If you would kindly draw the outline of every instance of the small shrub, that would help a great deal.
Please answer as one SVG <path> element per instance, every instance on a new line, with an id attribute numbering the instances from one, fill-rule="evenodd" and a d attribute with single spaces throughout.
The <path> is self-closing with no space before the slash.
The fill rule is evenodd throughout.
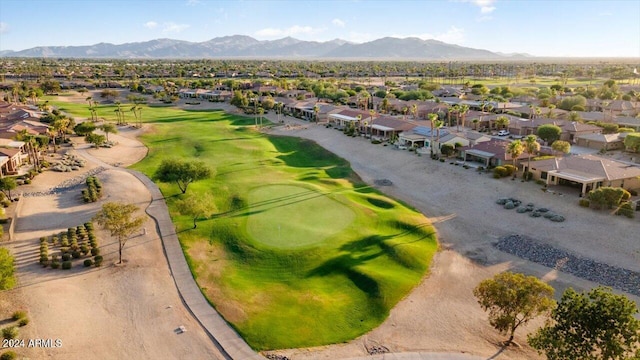
<path id="1" fill-rule="evenodd" d="M 2 335 L 4 339 L 13 339 L 17 337 L 19 332 L 18 333 L 18 329 L 14 326 L 12 326 L 2 329 Z"/>
<path id="2" fill-rule="evenodd" d="M 93 261 L 91 259 L 88 259 L 84 260 L 83 264 L 85 267 L 89 267 L 93 265 Z"/>
<path id="3" fill-rule="evenodd" d="M 74 259 L 77 259 L 81 257 L 81 255 L 80 251 L 76 250 L 74 250 L 71 254 Z"/>
<path id="4" fill-rule="evenodd" d="M 27 317 L 27 313 L 24 311 L 17 311 L 12 314 L 12 318 L 14 321 L 18 321 L 19 320 Z"/>
<path id="5" fill-rule="evenodd" d="M 94 265 L 97 267 L 101 266 L 101 265 L 103 261 L 103 257 L 99 255 L 94 257 Z"/>
<path id="6" fill-rule="evenodd" d="M 23 327 L 27 325 L 29 323 L 29 319 L 25 317 L 26 318 L 23 318 L 18 321 L 18 325 L 19 327 Z"/>
<path id="7" fill-rule="evenodd" d="M 51 268 L 53 269 L 57 269 L 60 267 L 60 263 L 57 260 L 55 261 L 52 260 L 51 263 Z"/>
<path id="8" fill-rule="evenodd" d="M 633 218 L 635 214 L 634 215 L 634 210 L 630 202 L 623 202 L 616 212 L 616 215 L 621 215 L 625 216 L 629 218 Z"/>
<path id="9" fill-rule="evenodd" d="M 579 202 L 579 206 L 588 208 L 590 205 L 590 201 L 587 199 L 580 199 Z"/>
<path id="10" fill-rule="evenodd" d="M 69 261 L 71 260 L 72 256 L 70 253 L 67 252 L 62 254 L 62 259 L 64 262 Z"/>
<path id="11" fill-rule="evenodd" d="M 493 169 L 494 178 L 501 178 L 505 177 L 509 175 L 509 173 L 506 167 L 502 166 L 498 166 Z"/>
<path id="12" fill-rule="evenodd" d="M 17 356 L 15 352 L 13 351 L 7 351 L 3 353 L 0 356 L 0 360 L 12 360 L 16 359 Z"/>
<path id="13" fill-rule="evenodd" d="M 379 144 L 382 142 L 379 140 L 372 140 L 371 143 L 374 144 Z"/>
<path id="14" fill-rule="evenodd" d="M 72 265 L 72 262 L 70 261 L 63 261 L 62 264 L 62 269 L 67 270 L 71 269 Z"/>
<path id="15" fill-rule="evenodd" d="M 444 164 L 445 160 L 444 158 L 440 158 L 439 160 L 442 164 L 443 162 Z"/>
<path id="16" fill-rule="evenodd" d="M 514 166 L 509 164 L 507 164 L 503 166 L 507 171 L 507 176 L 513 175 L 516 171 L 518 169 Z"/>
<path id="17" fill-rule="evenodd" d="M 93 247 L 91 250 L 91 255 L 94 256 L 98 256 L 100 253 L 100 249 L 96 247 Z"/>

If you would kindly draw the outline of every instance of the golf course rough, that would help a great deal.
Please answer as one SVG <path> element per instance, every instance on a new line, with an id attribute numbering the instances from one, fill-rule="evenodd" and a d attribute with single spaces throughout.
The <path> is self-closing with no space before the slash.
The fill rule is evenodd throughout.
<path id="1" fill-rule="evenodd" d="M 212 178 L 191 183 L 187 193 L 203 194 L 208 191 L 215 200 L 216 213 L 208 218 L 199 218 L 193 230 L 193 218 L 176 210 L 176 201 L 184 197 L 175 184 L 159 183 L 168 205 L 188 262 L 199 286 L 209 301 L 254 349 L 259 350 L 305 347 L 344 342 L 355 338 L 375 328 L 385 320 L 390 310 L 418 284 L 425 275 L 437 247 L 435 231 L 423 215 L 366 185 L 353 172 L 347 162 L 309 140 L 265 135 L 253 129 L 253 119 L 235 116 L 218 111 L 189 111 L 167 108 L 148 108 L 144 118 L 151 130 L 141 137 L 149 150 L 148 156 L 133 167 L 152 177 L 161 160 L 169 157 L 203 161 L 212 169 Z"/>

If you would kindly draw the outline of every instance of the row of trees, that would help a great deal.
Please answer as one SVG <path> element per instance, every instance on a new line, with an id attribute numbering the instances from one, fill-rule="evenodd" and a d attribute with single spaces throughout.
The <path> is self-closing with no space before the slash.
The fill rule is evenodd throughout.
<path id="1" fill-rule="evenodd" d="M 528 336 L 528 343 L 540 353 L 545 354 L 549 360 L 572 360 L 581 359 L 604 360 L 626 360 L 640 359 L 640 321 L 634 317 L 639 313 L 635 303 L 624 296 L 613 294 L 610 288 L 598 287 L 586 293 L 579 293 L 570 288 L 566 290 L 558 304 L 553 300 L 554 288 L 534 277 L 516 273 L 504 272 L 481 282 L 474 290 L 474 294 L 483 310 L 487 311 L 490 324 L 501 333 L 509 335 L 505 345 L 511 345 L 517 328 L 542 315 L 551 315 L 545 325 L 534 333 Z"/>

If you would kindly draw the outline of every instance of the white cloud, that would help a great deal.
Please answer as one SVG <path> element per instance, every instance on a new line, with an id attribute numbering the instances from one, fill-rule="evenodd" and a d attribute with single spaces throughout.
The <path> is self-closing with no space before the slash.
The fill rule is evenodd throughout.
<path id="1" fill-rule="evenodd" d="M 254 35 L 265 38 L 270 38 L 291 36 L 300 35 L 310 35 L 319 33 L 327 30 L 323 28 L 315 28 L 308 26 L 303 26 L 295 25 L 288 28 L 283 29 L 273 28 L 267 28 L 256 31 Z"/>
<path id="2" fill-rule="evenodd" d="M 8 24 L 4 22 L 0 22 L 0 34 L 4 34 L 9 32 L 10 29 Z"/>
<path id="3" fill-rule="evenodd" d="M 476 6 L 480 7 L 480 12 L 483 14 L 488 14 L 493 12 L 496 8 L 496 7 L 492 5 L 498 0 L 454 0 L 454 1 L 466 3 L 470 3 Z"/>
<path id="4" fill-rule="evenodd" d="M 400 35 L 393 35 L 393 37 L 403 38 L 410 37 L 414 37 L 419 38 L 425 40 L 432 39 L 440 41 L 451 44 L 460 44 L 464 43 L 465 36 L 465 32 L 463 28 L 459 28 L 452 25 L 446 32 L 442 33 L 435 34 L 425 33 L 420 34 Z"/>
<path id="5" fill-rule="evenodd" d="M 149 21 L 144 24 L 144 27 L 151 29 L 153 29 L 157 27 L 159 25 L 154 21 Z"/>
<path id="6" fill-rule="evenodd" d="M 344 21 L 340 19 L 336 18 L 337 19 L 333 19 L 332 22 L 335 26 L 342 27 L 344 27 L 346 25 L 345 21 Z"/>
<path id="7" fill-rule="evenodd" d="M 190 25 L 186 24 L 178 24 L 171 22 L 166 22 L 168 23 L 163 23 L 163 27 L 162 32 L 165 33 L 179 33 L 186 29 L 190 27 Z"/>
<path id="8" fill-rule="evenodd" d="M 192 6 L 194 6 L 201 3 L 201 1 L 199 0 L 187 0 L 187 5 Z"/>

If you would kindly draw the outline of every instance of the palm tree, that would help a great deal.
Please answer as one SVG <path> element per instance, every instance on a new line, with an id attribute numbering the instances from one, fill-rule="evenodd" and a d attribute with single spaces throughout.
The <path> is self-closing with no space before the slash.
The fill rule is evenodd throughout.
<path id="1" fill-rule="evenodd" d="M 537 141 L 537 136 L 535 135 L 529 135 L 525 137 L 524 141 L 524 145 L 525 151 L 526 151 L 528 156 L 527 171 L 530 172 L 531 170 L 530 164 L 531 158 L 531 156 L 540 151 L 540 145 Z M 523 175 L 525 174 L 523 168 Z M 525 178 L 526 180 L 526 175 Z"/>
<path id="2" fill-rule="evenodd" d="M 428 116 L 429 121 L 430 119 L 430 127 L 431 125 L 430 134 L 430 149 L 431 157 L 435 156 L 434 155 L 433 148 L 433 143 L 434 131 L 436 123 L 438 120 L 438 115 L 433 113 L 429 113 Z"/>
<path id="3" fill-rule="evenodd" d="M 319 111 L 319 107 L 316 103 L 316 105 L 314 105 L 313 109 L 315 121 L 317 123 L 319 122 L 318 115 Z"/>
<path id="4" fill-rule="evenodd" d="M 470 110 L 468 105 L 461 105 L 459 109 L 459 114 L 461 117 L 462 127 L 464 128 L 465 123 L 465 119 L 466 115 L 469 111 Z M 459 131 L 459 127 L 457 125 L 457 130 Z M 456 124 L 458 125 L 460 124 Z"/>
<path id="5" fill-rule="evenodd" d="M 411 114 L 412 114 L 414 121 L 417 117 L 417 104 L 413 103 L 415 104 L 412 104 L 411 110 Z"/>
<path id="6" fill-rule="evenodd" d="M 495 121 L 496 125 L 499 129 L 503 129 L 509 126 L 510 122 L 509 118 L 505 116 L 498 116 Z"/>
<path id="7" fill-rule="evenodd" d="M 518 157 L 524 152 L 525 148 L 525 147 L 520 140 L 514 140 L 507 145 L 507 152 L 511 155 L 513 162 L 514 167 L 516 166 L 516 162 Z"/>
<path id="8" fill-rule="evenodd" d="M 408 109 L 406 106 L 402 108 L 403 116 L 403 120 L 406 120 L 406 115 L 408 111 Z"/>
<path id="9" fill-rule="evenodd" d="M 547 117 L 551 119 L 553 119 L 557 116 L 556 115 L 553 110 L 557 107 L 551 103 L 548 107 L 549 111 L 548 109 Z"/>

